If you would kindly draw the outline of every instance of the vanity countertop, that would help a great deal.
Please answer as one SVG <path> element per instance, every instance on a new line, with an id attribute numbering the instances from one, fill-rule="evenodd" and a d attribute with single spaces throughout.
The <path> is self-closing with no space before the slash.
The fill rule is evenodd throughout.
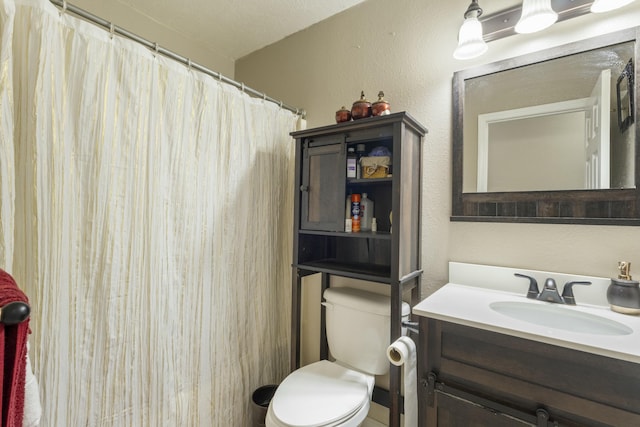
<path id="1" fill-rule="evenodd" d="M 517 272 L 537 277 L 540 288 L 546 277 L 554 277 L 558 282 L 558 287 L 561 293 L 563 280 L 584 280 L 584 277 L 538 271 L 458 263 L 450 263 L 450 282 L 413 307 L 413 313 L 417 315 L 505 334 L 623 360 L 640 363 L 640 316 L 626 315 L 611 311 L 606 303 L 606 291 L 609 282 L 608 278 L 587 277 L 592 283 L 591 287 L 574 288 L 577 305 L 569 306 L 528 299 L 526 295 L 528 282 L 514 277 L 512 273 Z M 616 322 L 630 328 L 629 334 L 621 335 L 611 335 L 588 332 L 584 333 L 513 318 L 491 308 L 491 303 L 510 304 L 539 304 L 536 308 L 545 309 L 550 305 L 555 310 L 570 310 L 569 314 L 596 316 Z M 476 280 L 479 276 L 483 280 Z"/>

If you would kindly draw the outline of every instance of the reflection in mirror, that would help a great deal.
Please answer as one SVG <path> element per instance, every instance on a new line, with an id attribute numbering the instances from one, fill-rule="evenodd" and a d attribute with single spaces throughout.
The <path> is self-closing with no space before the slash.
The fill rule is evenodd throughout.
<path id="1" fill-rule="evenodd" d="M 635 128 L 622 129 L 618 126 L 617 83 L 630 59 L 634 57 L 635 42 L 627 42 L 527 66 L 465 80 L 463 192 L 539 191 L 626 188 L 634 188 Z"/>
<path id="2" fill-rule="evenodd" d="M 638 148 L 640 129 L 634 100 L 638 91 L 637 64 L 640 48 L 637 42 L 640 26 L 454 73 L 453 82 L 453 150 L 452 221 L 532 222 L 631 225 L 640 225 L 640 154 Z"/>
<path id="3" fill-rule="evenodd" d="M 618 78 L 616 86 L 618 119 L 618 125 L 621 132 L 625 132 L 634 120 L 634 110 L 635 106 L 633 84 L 635 78 L 633 58 L 629 60 L 624 70 Z"/>

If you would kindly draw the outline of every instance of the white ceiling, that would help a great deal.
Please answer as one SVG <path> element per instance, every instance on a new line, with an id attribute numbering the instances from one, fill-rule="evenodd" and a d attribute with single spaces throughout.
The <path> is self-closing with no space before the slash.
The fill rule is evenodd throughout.
<path id="1" fill-rule="evenodd" d="M 229 58 L 236 60 L 254 51 L 271 44 L 358 4 L 366 0 L 182 0 L 117 0 L 122 6 L 127 7 L 188 39 L 198 43 L 213 52 L 217 52 Z"/>

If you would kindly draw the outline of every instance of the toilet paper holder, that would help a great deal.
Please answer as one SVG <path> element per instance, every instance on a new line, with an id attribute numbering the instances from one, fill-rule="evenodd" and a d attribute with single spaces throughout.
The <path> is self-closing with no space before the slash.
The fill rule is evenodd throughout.
<path id="1" fill-rule="evenodd" d="M 402 327 L 404 327 L 408 329 L 410 331 L 416 334 L 419 334 L 419 330 L 418 327 L 419 323 L 417 322 L 406 321 L 402 321 Z"/>

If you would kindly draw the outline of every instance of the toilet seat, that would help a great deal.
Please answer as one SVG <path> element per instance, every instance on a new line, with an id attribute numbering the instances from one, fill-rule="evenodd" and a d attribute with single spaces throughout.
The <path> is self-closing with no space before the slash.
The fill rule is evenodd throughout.
<path id="1" fill-rule="evenodd" d="M 269 407 L 267 417 L 267 425 L 272 426 L 305 427 L 325 427 L 341 425 L 359 425 L 367 415 L 374 384 L 374 377 L 325 360 L 323 360 L 298 369 L 290 374 L 278 387 Z"/>

